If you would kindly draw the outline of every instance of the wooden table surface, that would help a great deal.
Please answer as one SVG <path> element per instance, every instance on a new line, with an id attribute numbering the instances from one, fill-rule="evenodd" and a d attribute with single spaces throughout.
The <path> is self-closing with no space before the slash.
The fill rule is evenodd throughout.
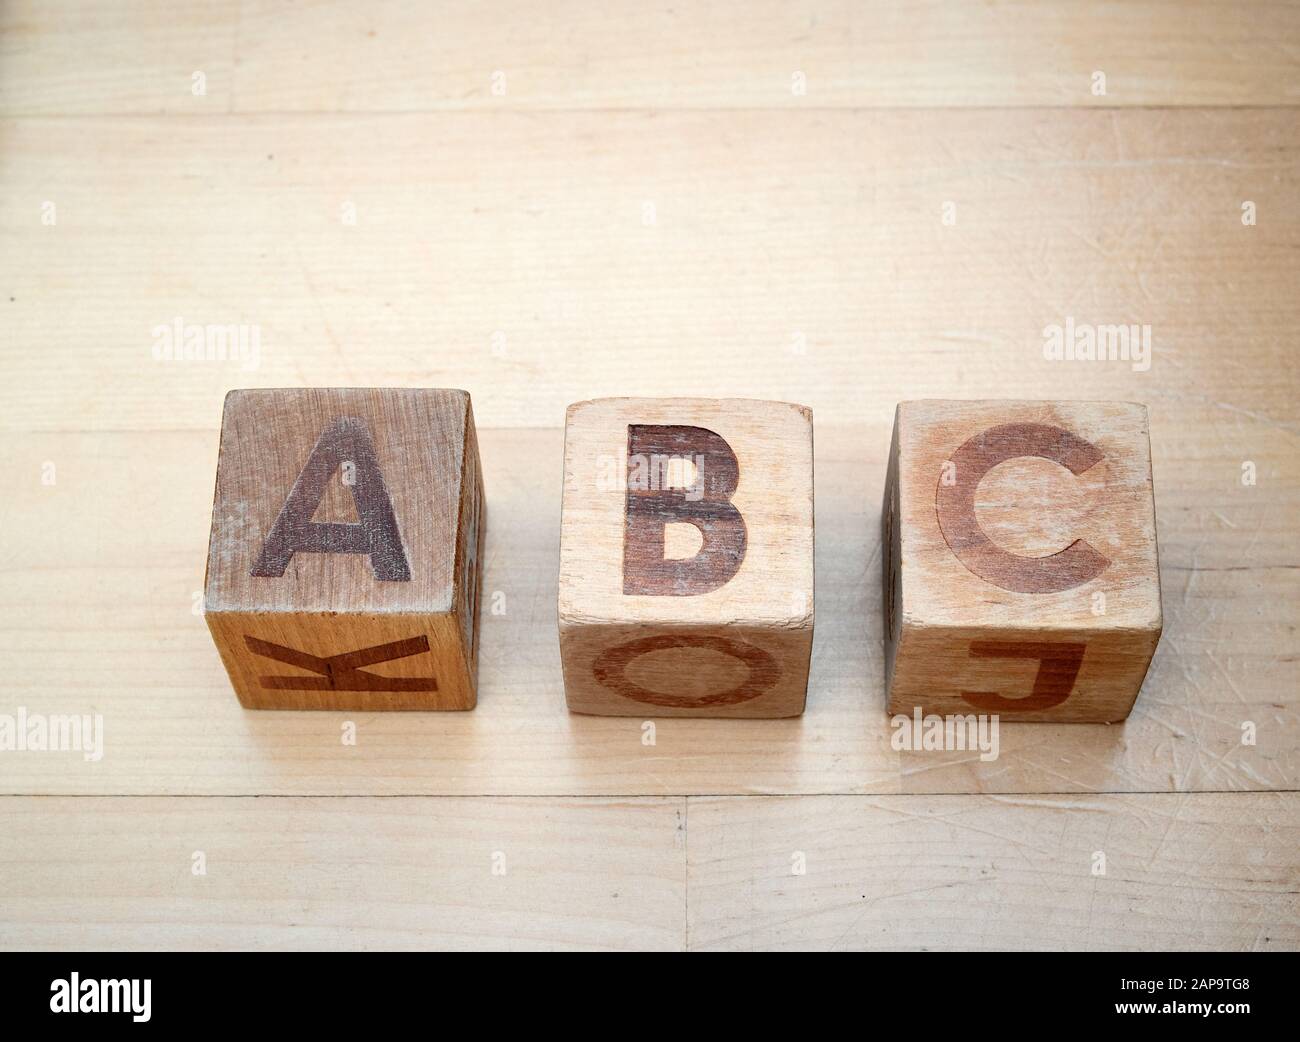
<path id="1" fill-rule="evenodd" d="M 1300 234 L 1300 5 L 1157 0 L 1135 3 L 578 3 L 249 3 L 4 3 L 0 10 L 0 459 L 0 714 L 102 714 L 105 754 L 0 750 L 0 945 L 10 948 L 1300 948 L 1300 723 L 1297 719 Z M 918 397 L 1098 398 L 1150 404 L 1166 631 L 1133 716 L 1122 726 L 1004 724 L 999 757 L 894 751 L 882 690 L 879 509 L 893 405 Z M 445 385 L 473 393 L 489 505 L 479 707 L 465 714 L 251 713 L 238 707 L 199 613 L 222 395 L 232 386 Z M 812 406 L 816 420 L 817 624 L 807 715 L 780 721 L 660 720 L 649 746 L 640 720 L 570 716 L 564 704 L 555 628 L 563 407 L 588 396 L 671 395 L 778 397 Z M 1151 367 L 1044 360 L 1043 327 L 1066 322 L 1151 326 Z M 156 328 L 176 322 L 257 327 L 259 354 L 245 363 L 155 360 Z"/>

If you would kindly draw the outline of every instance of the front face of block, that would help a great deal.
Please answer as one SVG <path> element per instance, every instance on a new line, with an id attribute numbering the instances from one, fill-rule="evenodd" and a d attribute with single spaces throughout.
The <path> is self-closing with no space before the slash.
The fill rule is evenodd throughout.
<path id="1" fill-rule="evenodd" d="M 568 705 L 575 712 L 637 716 L 775 717 L 797 715 L 804 710 L 813 618 L 812 428 L 810 411 L 787 403 L 699 399 L 606 399 L 572 405 L 567 419 L 559 603 L 562 656 Z"/>
<path id="2" fill-rule="evenodd" d="M 248 708 L 369 710 L 473 708 L 475 700 L 483 498 L 469 396 L 461 391 L 402 389 L 290 389 L 231 392 L 224 410 L 205 595 L 206 619 L 241 702 Z"/>
<path id="3" fill-rule="evenodd" d="M 898 408 L 882 515 L 885 589 L 886 665 L 890 712 L 995 713 L 1009 720 L 1108 722 L 1126 718 L 1139 690 L 1162 629 L 1147 409 L 1127 402 L 903 402 Z"/>

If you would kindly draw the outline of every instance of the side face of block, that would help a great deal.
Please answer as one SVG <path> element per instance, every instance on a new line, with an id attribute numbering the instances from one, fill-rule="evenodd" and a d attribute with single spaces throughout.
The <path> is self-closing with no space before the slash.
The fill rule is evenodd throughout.
<path id="1" fill-rule="evenodd" d="M 810 410 L 786 403 L 709 399 L 605 399 L 572 405 L 567 415 L 559 593 L 560 640 L 568 706 L 574 712 L 636 716 L 781 717 L 803 713 L 812 640 L 814 597 L 812 423 Z"/>
<path id="2" fill-rule="evenodd" d="M 206 619 L 240 701 L 246 708 L 365 710 L 404 709 L 470 709 L 476 702 L 477 631 L 485 509 L 469 395 L 462 391 L 425 389 L 276 389 L 235 391 L 227 396 L 223 417 L 205 592 Z"/>
<path id="3" fill-rule="evenodd" d="M 1004 719 L 1061 722 L 1111 722 L 1125 719 L 1133 706 L 1159 638 L 1162 622 L 1148 424 L 1145 406 L 1114 402 L 925 401 L 900 403 L 897 411 L 882 513 L 886 677 L 890 713 L 997 714 Z"/>

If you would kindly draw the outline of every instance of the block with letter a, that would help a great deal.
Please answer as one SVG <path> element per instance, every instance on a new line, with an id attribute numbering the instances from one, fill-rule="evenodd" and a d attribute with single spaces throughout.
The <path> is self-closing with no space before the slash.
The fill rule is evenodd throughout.
<path id="1" fill-rule="evenodd" d="M 471 709 L 476 703 L 478 619 L 485 512 L 470 395 L 454 389 L 308 389 L 234 390 L 227 397 L 223 416 L 205 593 L 205 618 L 242 705 L 258 709 L 440 710 Z"/>
<path id="2" fill-rule="evenodd" d="M 1148 416 L 1144 405 L 1118 402 L 916 401 L 899 404 L 896 414 L 882 513 L 886 682 L 891 713 L 994 714 L 1011 721 L 1114 722 L 1128 717 L 1150 664 L 1162 627 Z"/>
<path id="3" fill-rule="evenodd" d="M 568 707 L 574 712 L 624 716 L 789 717 L 804 712 L 813 628 L 813 476 L 811 411 L 795 404 L 748 400 L 618 398 L 582 402 L 569 407 L 566 425 L 559 600 L 560 641 Z"/>

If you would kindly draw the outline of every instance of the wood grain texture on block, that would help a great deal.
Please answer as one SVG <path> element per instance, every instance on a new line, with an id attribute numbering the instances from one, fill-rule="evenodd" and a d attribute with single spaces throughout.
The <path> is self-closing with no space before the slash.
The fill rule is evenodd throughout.
<path id="1" fill-rule="evenodd" d="M 470 395 L 453 389 L 313 389 L 233 390 L 224 409 L 204 600 L 207 622 L 240 701 L 248 709 L 469 709 L 476 701 L 477 623 L 485 513 Z"/>
<path id="2" fill-rule="evenodd" d="M 799 715 L 804 709 L 813 626 L 813 524 L 812 417 L 809 409 L 787 403 L 741 400 L 624 398 L 580 402 L 567 412 L 559 590 L 559 630 L 568 706 L 578 713 L 640 716 L 778 717 Z"/>
<path id="3" fill-rule="evenodd" d="M 1162 619 L 1147 409 L 1141 404 L 1109 402 L 922 401 L 901 403 L 897 409 L 882 512 L 886 674 L 890 712 L 989 713 L 1011 720 L 1114 722 L 1129 716 L 1160 636 Z"/>

